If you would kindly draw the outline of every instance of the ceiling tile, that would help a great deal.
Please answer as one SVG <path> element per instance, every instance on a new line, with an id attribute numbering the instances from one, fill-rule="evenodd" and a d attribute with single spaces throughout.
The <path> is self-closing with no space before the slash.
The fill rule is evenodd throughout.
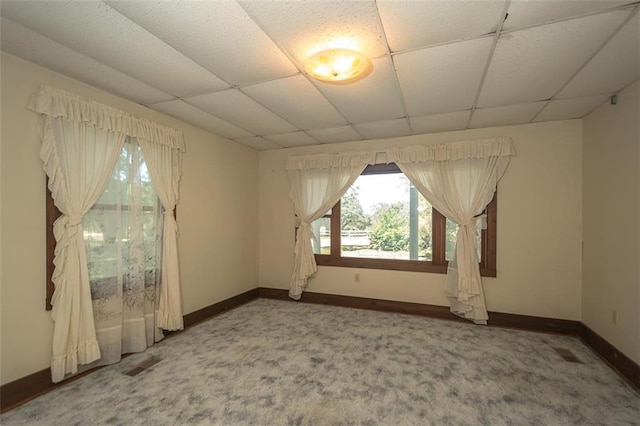
<path id="1" fill-rule="evenodd" d="M 449 131 L 462 130 L 466 128 L 471 111 L 458 112 L 417 117 L 411 117 L 410 121 L 414 134 L 435 133 Z"/>
<path id="2" fill-rule="evenodd" d="M 143 104 L 159 102 L 174 99 L 171 95 L 164 93 L 146 84 L 64 46 L 3 17 L 0 26 L 1 33 L 0 37 L 2 50 L 32 62 L 122 97 Z"/>
<path id="3" fill-rule="evenodd" d="M 316 86 L 343 115 L 352 123 L 370 122 L 394 118 L 402 118 L 405 114 L 395 80 L 393 67 L 388 57 L 373 60 L 373 70 L 370 75 L 354 83 L 343 85 L 334 85 L 327 83 L 317 82 Z"/>
<path id="4" fill-rule="evenodd" d="M 553 21 L 574 17 L 596 12 L 631 3 L 631 1 L 605 0 L 570 1 L 564 0 L 543 1 L 537 0 L 511 0 L 508 11 L 508 17 L 503 25 L 504 30 L 546 23 Z"/>
<path id="5" fill-rule="evenodd" d="M 80 1 L 81 2 L 2 2 L 2 15 L 40 34 L 135 78 L 145 82 L 162 91 L 178 97 L 191 95 L 205 91 L 220 90 L 229 86 L 212 74 L 151 34 L 141 28 L 104 3 Z"/>
<path id="6" fill-rule="evenodd" d="M 299 71 L 286 56 L 246 13 L 238 3 L 230 1 L 178 2 L 109 1 L 107 3 L 132 20 L 202 66 L 228 82 L 237 85 L 242 85 L 294 74 Z"/>
<path id="7" fill-rule="evenodd" d="M 591 16 L 504 34 L 499 39 L 478 103 L 478 107 L 489 107 L 510 104 L 516 104 L 551 98 L 569 79 L 572 75 L 616 29 L 623 21 L 629 12 L 625 10 Z"/>
<path id="8" fill-rule="evenodd" d="M 284 134 L 266 136 L 265 138 L 283 147 L 289 147 L 309 145 L 315 145 L 319 142 L 308 135 L 308 134 L 303 131 L 299 131 L 297 132 L 288 133 Z"/>
<path id="9" fill-rule="evenodd" d="M 302 129 L 330 127 L 348 124 L 340 114 L 308 80 L 301 75 L 291 77 L 284 78 L 242 88 L 242 91 L 252 98 L 298 127 Z"/>
<path id="10" fill-rule="evenodd" d="M 394 60 L 409 116 L 421 116 L 470 109 L 473 105 L 492 43 L 493 37 L 491 37 L 444 45 L 405 53 L 394 56 Z"/>
<path id="11" fill-rule="evenodd" d="M 297 129 L 235 88 L 210 94 L 186 98 L 185 101 L 207 112 L 256 135 L 262 135 L 284 133 L 295 131 Z"/>
<path id="12" fill-rule="evenodd" d="M 148 105 L 152 109 L 159 111 L 209 131 L 215 134 L 231 139 L 255 136 L 250 133 L 214 116 L 181 100 L 173 100 L 171 101 Z"/>
<path id="13" fill-rule="evenodd" d="M 637 79 L 640 74 L 639 64 L 640 60 L 639 54 L 640 46 L 640 16 L 637 15 L 627 23 L 620 32 L 613 37 L 607 44 L 580 72 L 557 96 L 561 98 L 600 94 L 609 94 L 619 90 Z"/>
<path id="14" fill-rule="evenodd" d="M 549 121 L 581 118 L 588 114 L 608 99 L 610 97 L 606 95 L 599 95 L 597 96 L 593 96 L 577 98 L 554 100 L 550 101 L 536 117 L 533 122 Z"/>
<path id="15" fill-rule="evenodd" d="M 263 138 L 258 136 L 258 137 L 235 139 L 235 141 L 241 144 L 249 147 L 259 151 L 275 149 L 283 148 L 282 147 L 274 143 Z"/>
<path id="16" fill-rule="evenodd" d="M 425 1 L 417 1 L 377 0 L 377 4 L 388 42 L 392 51 L 399 51 L 485 35 L 495 31 L 502 18 L 505 4 L 505 0 L 465 1 L 437 0 Z"/>
<path id="17" fill-rule="evenodd" d="M 341 47 L 356 50 L 371 58 L 386 54 L 386 47 L 382 30 L 374 1 L 346 1 L 342 0 L 304 1 L 252 1 L 238 0 L 250 16 L 254 18 L 265 32 L 282 47 L 287 50 L 302 69 L 307 58 L 317 51 L 329 48 Z"/>
<path id="18" fill-rule="evenodd" d="M 356 132 L 352 126 L 342 126 L 338 127 L 308 130 L 307 133 L 315 139 L 323 143 L 333 143 L 353 141 L 362 140 L 362 137 Z"/>
<path id="19" fill-rule="evenodd" d="M 469 128 L 477 128 L 513 125 L 527 123 L 531 121 L 538 112 L 544 106 L 546 102 L 543 101 L 539 102 L 517 105 L 513 105 L 491 108 L 476 109 L 473 113 Z"/>
<path id="20" fill-rule="evenodd" d="M 402 119 L 389 120 L 367 123 L 357 124 L 353 125 L 364 139 L 379 139 L 396 137 L 407 136 L 412 134 L 406 119 L 402 118 Z"/>

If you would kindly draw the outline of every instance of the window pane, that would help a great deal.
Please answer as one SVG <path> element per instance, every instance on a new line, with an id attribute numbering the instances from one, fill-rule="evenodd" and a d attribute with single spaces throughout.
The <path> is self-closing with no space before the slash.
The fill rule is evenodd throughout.
<path id="1" fill-rule="evenodd" d="M 155 208 L 158 200 L 157 195 L 153 186 L 147 166 L 142 156 L 141 149 L 137 144 L 129 143 L 125 143 L 121 151 L 113 174 L 105 190 L 101 195 L 97 203 L 104 205 L 109 204 L 114 205 L 118 204 L 127 205 L 131 203 L 132 198 L 135 203 Z"/>
<path id="2" fill-rule="evenodd" d="M 122 148 L 118 161 L 106 189 L 94 205 L 83 218 L 83 233 L 88 261 L 89 277 L 93 286 L 98 285 L 100 279 L 117 277 L 119 281 L 123 275 L 155 270 L 160 267 L 161 259 L 161 207 L 146 165 L 142 157 L 140 147 L 135 143 L 128 141 Z"/>
<path id="3" fill-rule="evenodd" d="M 321 218 L 311 223 L 311 228 L 313 232 L 312 241 L 313 250 L 314 254 L 322 254 L 326 255 L 330 254 L 331 238 L 331 225 L 330 227 L 331 219 L 329 218 Z"/>
<path id="4" fill-rule="evenodd" d="M 119 214 L 116 210 L 96 209 L 90 209 L 83 218 L 83 233 L 88 262 L 88 268 L 91 279 L 96 279 L 117 276 L 118 272 L 118 263 L 119 251 L 116 243 L 118 239 L 117 232 L 119 226 L 118 222 Z"/>
<path id="5" fill-rule="evenodd" d="M 363 175 L 358 178 L 342 199 L 341 204 L 341 255 L 345 257 L 426 260 L 432 260 L 431 229 L 431 207 L 401 172 L 391 174 Z"/>
<path id="6" fill-rule="evenodd" d="M 149 174 L 146 163 L 142 162 L 136 177 L 137 181 L 139 178 L 139 183 L 141 190 L 141 201 L 142 205 L 147 206 L 151 206 L 155 207 L 157 203 L 158 199 Z"/>
<path id="7" fill-rule="evenodd" d="M 453 258 L 455 247 L 458 225 L 447 218 L 446 221 L 446 248 L 445 259 L 448 261 L 452 260 Z M 478 260 L 480 263 L 481 259 L 481 240 L 482 236 L 480 223 L 478 223 L 476 234 L 477 240 L 477 245 L 476 245 Z"/>

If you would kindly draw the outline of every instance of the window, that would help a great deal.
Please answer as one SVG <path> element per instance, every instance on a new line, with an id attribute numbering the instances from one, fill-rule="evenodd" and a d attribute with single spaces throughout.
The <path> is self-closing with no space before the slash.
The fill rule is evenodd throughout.
<path id="1" fill-rule="evenodd" d="M 369 165 L 339 202 L 321 218 L 311 224 L 315 236 L 312 242 L 317 265 L 446 273 L 448 262 L 453 256 L 456 234 L 458 226 L 443 216 L 428 203 L 395 164 Z M 486 208 L 487 229 L 478 229 L 478 253 L 482 276 L 496 276 L 496 196 Z"/>
<path id="2" fill-rule="evenodd" d="M 162 208 L 151 181 L 150 176 L 138 145 L 129 140 L 123 146 L 111 178 L 104 192 L 83 218 L 83 230 L 92 294 L 99 288 L 100 292 L 123 293 L 116 289 L 135 274 L 144 274 L 144 282 L 154 286 L 158 278 L 161 255 L 161 229 L 160 224 Z M 55 205 L 50 192 L 47 187 L 46 215 L 47 223 L 47 274 L 46 309 L 50 310 L 54 287 L 51 280 L 54 268 L 53 261 L 56 242 L 53 233 L 53 222 L 62 215 Z"/>

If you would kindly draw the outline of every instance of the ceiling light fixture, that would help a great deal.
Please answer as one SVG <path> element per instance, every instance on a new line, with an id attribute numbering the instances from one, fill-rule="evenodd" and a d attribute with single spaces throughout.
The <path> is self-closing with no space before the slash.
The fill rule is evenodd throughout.
<path id="1" fill-rule="evenodd" d="M 348 84 L 360 80 L 369 74 L 372 69 L 372 65 L 370 61 L 361 54 L 355 51 L 347 49 L 336 48 L 319 51 L 315 53 L 307 60 L 306 67 L 307 73 L 312 77 L 323 82 L 335 84 Z"/>

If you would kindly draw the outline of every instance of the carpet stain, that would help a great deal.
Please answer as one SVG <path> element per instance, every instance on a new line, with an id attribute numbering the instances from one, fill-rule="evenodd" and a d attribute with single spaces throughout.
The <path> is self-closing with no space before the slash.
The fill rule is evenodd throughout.
<path id="1" fill-rule="evenodd" d="M 552 349 L 561 356 L 565 361 L 575 363 L 582 363 L 579 359 L 571 350 L 563 348 L 559 348 L 555 347 Z"/>
<path id="2" fill-rule="evenodd" d="M 133 368 L 124 373 L 125 375 L 133 377 L 141 373 L 147 369 L 157 364 L 163 360 L 156 357 L 151 357 L 144 361 Z"/>

